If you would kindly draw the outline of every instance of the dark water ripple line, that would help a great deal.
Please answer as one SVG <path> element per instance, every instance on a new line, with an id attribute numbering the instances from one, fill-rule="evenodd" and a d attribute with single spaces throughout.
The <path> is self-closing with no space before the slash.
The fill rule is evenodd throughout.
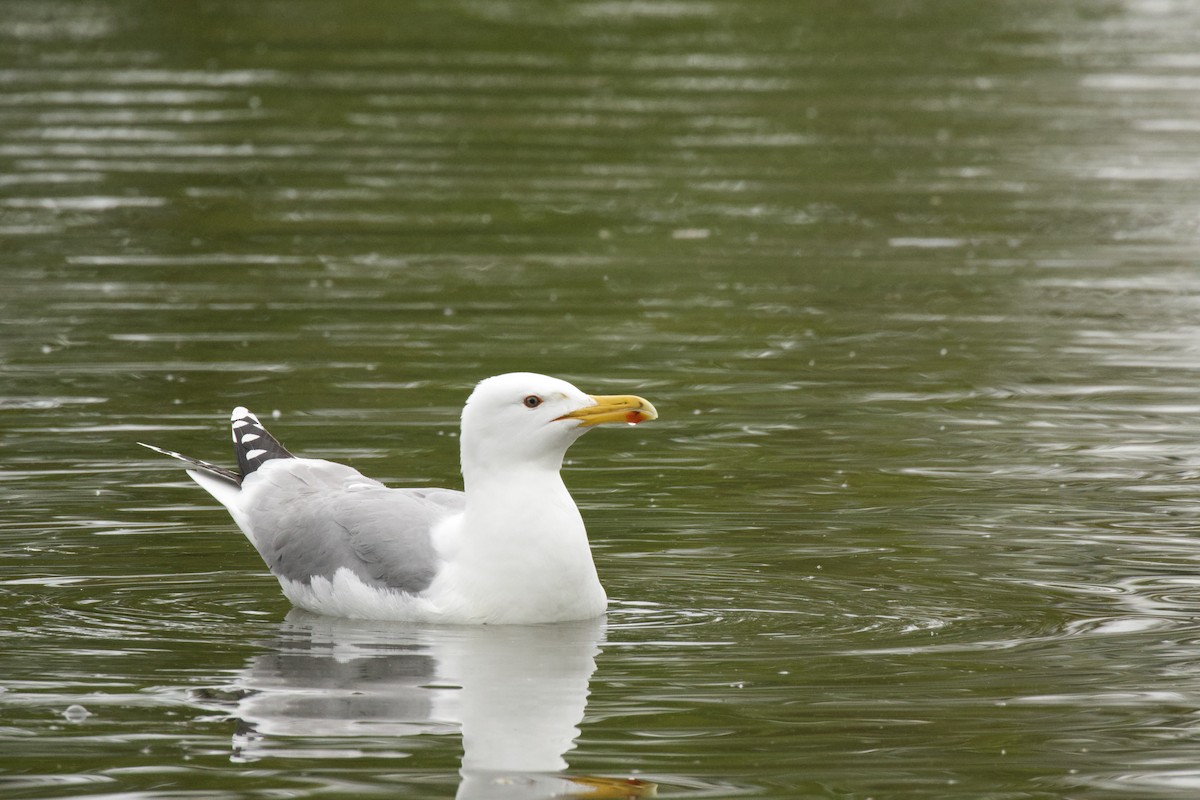
<path id="1" fill-rule="evenodd" d="M 870 587 L 858 593 L 862 603 L 852 606 L 846 603 L 846 586 L 838 590 L 822 589 L 815 577 L 797 580 L 801 587 L 790 590 L 776 588 L 767 594 L 744 580 L 717 582 L 709 575 L 703 590 L 697 589 L 694 598 L 696 605 L 673 606 L 634 600 L 610 600 L 609 631 L 651 633 L 657 630 L 671 635 L 670 642 L 677 645 L 681 640 L 673 633 L 681 629 L 735 642 L 742 638 L 746 629 L 752 629 L 757 636 L 779 641 L 792 640 L 823 646 L 830 642 L 865 637 L 904 637 L 935 634 L 940 637 L 972 635 L 968 623 L 987 617 L 983 612 L 933 607 L 902 607 L 886 602 L 884 593 Z M 721 585 L 737 588 L 736 592 L 753 600 L 752 604 L 728 603 L 712 607 L 713 594 L 722 594 Z"/>
<path id="2" fill-rule="evenodd" d="M 256 573 L 211 572 L 185 574 L 135 574 L 112 576 L 48 576 L 0 582 L 12 591 L 28 586 L 40 586 L 50 589 L 71 588 L 70 595 L 56 594 L 25 595 L 42 607 L 35 634 L 50 641 L 88 641 L 100 631 L 106 636 L 150 643 L 181 636 L 187 639 L 222 640 L 233 630 L 241 631 L 247 625 L 270 619 L 277 611 L 255 588 L 274 581 L 271 577 Z M 86 589 L 88 597 L 78 598 L 78 589 Z M 29 636 L 30 630 L 23 630 L 20 636 Z"/>
<path id="3" fill-rule="evenodd" d="M 722 614 L 718 611 L 670 608 L 654 602 L 610 600 L 608 616 L 608 631 L 621 631 L 697 627 L 707 626 L 724 620 Z"/>
<path id="4" fill-rule="evenodd" d="M 1043 591 L 1049 590 L 1074 596 L 1106 597 L 1125 610 L 1068 619 L 1046 628 L 1016 620 L 1017 629 L 1007 636 L 985 636 L 947 641 L 941 635 L 915 646 L 891 646 L 846 650 L 848 654 L 935 653 L 997 651 L 1028 647 L 1054 646 L 1082 638 L 1108 638 L 1115 648 L 1127 648 L 1126 637 L 1153 632 L 1193 632 L 1197 630 L 1196 619 L 1200 617 L 1200 577 L 1180 575 L 1130 577 L 1111 584 L 1089 584 L 1060 581 L 1015 581 Z M 969 635 L 994 631 L 991 625 L 985 629 L 969 631 Z"/>

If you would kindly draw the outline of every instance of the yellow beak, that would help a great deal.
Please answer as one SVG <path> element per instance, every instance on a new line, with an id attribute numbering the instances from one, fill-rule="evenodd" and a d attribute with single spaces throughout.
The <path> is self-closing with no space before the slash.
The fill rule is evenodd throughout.
<path id="1" fill-rule="evenodd" d="M 578 419 L 582 427 L 608 423 L 622 423 L 633 424 L 656 419 L 658 415 L 656 410 L 650 402 L 638 396 L 627 395 L 623 396 L 592 396 L 593 404 L 564 415 L 559 419 Z"/>

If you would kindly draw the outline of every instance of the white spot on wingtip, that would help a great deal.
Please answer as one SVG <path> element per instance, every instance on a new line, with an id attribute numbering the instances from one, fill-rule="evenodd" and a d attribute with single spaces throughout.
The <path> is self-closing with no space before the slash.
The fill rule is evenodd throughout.
<path id="1" fill-rule="evenodd" d="M 252 459 L 258 458 L 267 453 L 267 451 L 263 449 L 254 449 L 247 452 L 245 456 L 247 460 Z"/>
<path id="2" fill-rule="evenodd" d="M 257 440 L 262 437 L 258 434 L 254 433 L 247 433 L 241 437 L 241 444 L 245 445 Z"/>
<path id="3" fill-rule="evenodd" d="M 245 423 L 246 420 L 251 420 L 255 423 L 261 424 L 257 416 L 252 412 L 243 406 L 239 406 L 231 412 L 231 421 L 235 423 L 240 422 Z"/>

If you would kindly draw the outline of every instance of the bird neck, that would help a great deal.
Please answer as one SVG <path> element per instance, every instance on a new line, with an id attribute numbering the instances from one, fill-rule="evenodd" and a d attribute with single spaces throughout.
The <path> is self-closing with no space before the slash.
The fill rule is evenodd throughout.
<path id="1" fill-rule="evenodd" d="M 497 484 L 511 488 L 516 482 L 531 482 L 538 485 L 561 483 L 559 474 L 566 451 L 515 455 L 510 452 L 498 449 L 494 446 L 482 446 L 464 438 L 461 444 L 460 463 L 465 489 L 470 493 L 472 485 L 481 487 Z"/>
<path id="2" fill-rule="evenodd" d="M 468 509 L 501 504 L 510 509 L 518 508 L 517 500 L 527 499 L 533 501 L 549 499 L 570 501 L 570 497 L 562 480 L 557 464 L 553 466 L 526 462 L 521 464 L 492 467 L 476 464 L 463 467 L 464 488 L 467 500 Z"/>

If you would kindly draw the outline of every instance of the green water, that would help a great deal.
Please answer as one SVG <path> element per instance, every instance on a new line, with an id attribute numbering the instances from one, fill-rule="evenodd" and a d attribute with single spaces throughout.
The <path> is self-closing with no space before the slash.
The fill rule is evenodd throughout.
<path id="1" fill-rule="evenodd" d="M 151 3 L 132 0 L 5 0 L 0 38 L 0 795 L 13 798 L 550 797 L 583 776 L 643 780 L 665 797 L 878 798 L 1192 798 L 1200 788 L 1200 545 L 1197 541 L 1200 413 L 1200 13 L 1190 2 L 789 2 L 766 0 Z M 391 484 L 457 486 L 457 413 L 475 380 L 518 368 L 560 375 L 592 393 L 637 392 L 659 407 L 656 423 L 590 434 L 571 450 L 565 477 L 584 513 L 612 609 L 603 623 L 504 631 L 353 623 L 294 613 L 230 519 L 172 465 L 134 445 L 139 439 L 228 464 L 228 410 L 249 405 L 294 453 L 339 459 Z"/>

